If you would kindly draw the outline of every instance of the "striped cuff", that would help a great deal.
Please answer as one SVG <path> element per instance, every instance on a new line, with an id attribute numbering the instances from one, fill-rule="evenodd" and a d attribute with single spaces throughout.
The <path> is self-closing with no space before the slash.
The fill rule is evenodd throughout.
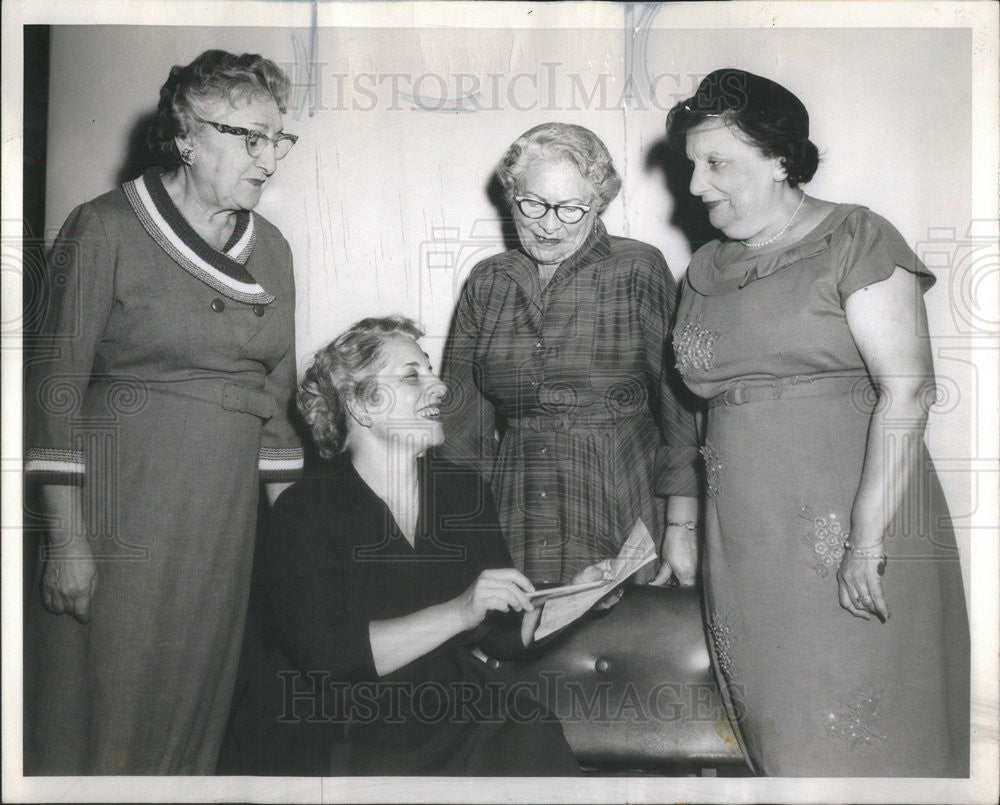
<path id="1" fill-rule="evenodd" d="M 268 482 L 278 482 L 295 480 L 301 477 L 304 464 L 304 456 L 302 447 L 290 448 L 279 448 L 261 447 L 259 453 L 259 470 L 262 480 Z"/>
<path id="2" fill-rule="evenodd" d="M 85 474 L 85 455 L 80 451 L 45 448 L 30 448 L 25 455 L 24 472 L 34 482 L 67 485 L 82 485 Z"/>

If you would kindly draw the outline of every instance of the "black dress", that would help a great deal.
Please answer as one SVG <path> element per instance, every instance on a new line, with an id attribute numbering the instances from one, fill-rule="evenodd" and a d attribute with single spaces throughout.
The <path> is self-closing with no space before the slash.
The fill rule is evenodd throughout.
<path id="1" fill-rule="evenodd" d="M 221 773 L 337 775 L 461 775 L 512 776 L 573 775 L 579 771 L 557 720 L 536 702 L 528 685 L 504 686 L 489 665 L 471 653 L 477 647 L 490 657 L 505 658 L 522 651 L 518 617 L 493 614 L 479 627 L 456 637 L 400 669 L 379 679 L 373 664 L 368 623 L 403 616 L 459 596 L 484 569 L 513 566 L 499 528 L 490 488 L 471 470 L 423 459 L 420 464 L 421 512 L 413 548 L 401 533 L 383 501 L 364 483 L 346 456 L 325 467 L 322 475 L 301 480 L 283 493 L 272 510 L 271 525 L 257 556 L 258 579 L 252 604 L 258 618 L 248 631 L 242 676 L 219 769 Z"/>

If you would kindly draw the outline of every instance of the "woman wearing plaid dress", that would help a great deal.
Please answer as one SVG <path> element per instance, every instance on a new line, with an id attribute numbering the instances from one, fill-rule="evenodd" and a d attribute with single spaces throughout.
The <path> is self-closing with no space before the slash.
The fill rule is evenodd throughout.
<path id="1" fill-rule="evenodd" d="M 516 566 L 536 584 L 568 582 L 581 568 L 615 555 L 638 517 L 658 542 L 663 537 L 663 562 L 655 581 L 663 584 L 672 574 L 682 583 L 692 583 L 695 569 L 696 439 L 693 415 L 680 405 L 672 387 L 663 345 L 672 319 L 676 286 L 661 253 L 645 243 L 609 235 L 599 217 L 622 185 L 605 144 L 590 131 L 577 125 L 547 123 L 527 131 L 510 146 L 497 168 L 521 247 L 486 259 L 473 268 L 459 301 L 446 354 L 444 377 L 450 388 L 444 423 L 450 439 L 443 452 L 452 461 L 474 465 L 490 478 L 498 500 L 500 520 Z"/>

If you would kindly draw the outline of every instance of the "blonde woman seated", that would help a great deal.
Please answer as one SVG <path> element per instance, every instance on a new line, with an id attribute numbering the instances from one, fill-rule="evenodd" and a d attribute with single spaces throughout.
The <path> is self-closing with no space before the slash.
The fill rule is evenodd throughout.
<path id="1" fill-rule="evenodd" d="M 284 492 L 276 503 L 258 564 L 269 608 L 253 682 L 232 721 L 225 770 L 236 772 L 383 775 L 571 775 L 579 771 L 557 721 L 535 702 L 519 696 L 525 686 L 505 688 L 473 650 L 503 659 L 529 645 L 541 611 L 528 600 L 533 584 L 512 566 L 489 487 L 472 471 L 427 458 L 426 451 L 444 441 L 438 406 L 445 389 L 416 340 L 423 334 L 412 321 L 399 317 L 363 319 L 318 352 L 300 385 L 298 403 L 322 456 L 330 459 L 322 476 L 303 479 Z M 599 578 L 602 571 L 588 567 L 578 578 Z M 274 758 L 274 766 L 262 768 L 256 758 Z"/>

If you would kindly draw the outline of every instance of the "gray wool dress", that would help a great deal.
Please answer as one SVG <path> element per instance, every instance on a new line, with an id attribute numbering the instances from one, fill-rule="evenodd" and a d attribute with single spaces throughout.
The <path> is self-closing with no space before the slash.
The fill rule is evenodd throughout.
<path id="1" fill-rule="evenodd" d="M 288 415 L 295 379 L 293 274 L 289 246 L 275 227 L 255 213 L 241 212 L 231 240 L 221 252 L 211 248 L 188 227 L 153 171 L 74 210 L 50 253 L 44 330 L 36 361 L 28 367 L 26 473 L 35 482 L 80 484 L 84 494 L 88 536 L 97 561 L 98 580 L 88 625 L 42 610 L 37 588 L 27 596 L 25 623 L 25 774 L 212 774 L 230 706 L 248 596 L 260 481 L 292 478 L 301 467 L 301 449 Z"/>

